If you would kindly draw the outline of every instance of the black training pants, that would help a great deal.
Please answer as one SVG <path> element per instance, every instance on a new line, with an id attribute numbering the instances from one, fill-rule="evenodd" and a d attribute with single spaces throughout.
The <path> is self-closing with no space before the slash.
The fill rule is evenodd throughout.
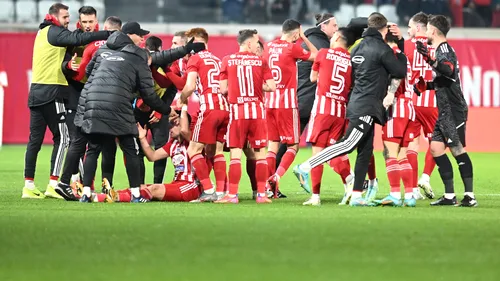
<path id="1" fill-rule="evenodd" d="M 349 120 L 348 127 L 344 136 L 339 141 L 325 149 L 308 160 L 309 165 L 313 168 L 322 164 L 334 158 L 350 153 L 357 148 L 358 155 L 357 155 L 355 167 L 355 180 L 353 190 L 362 192 L 363 188 L 363 185 L 368 169 L 369 162 L 373 152 L 374 130 L 373 118 L 370 116 L 364 116 L 358 118 Z"/>
<path id="2" fill-rule="evenodd" d="M 30 134 L 25 157 L 25 170 L 24 174 L 25 178 L 34 178 L 38 153 L 41 148 L 46 130 L 47 126 L 49 128 L 53 136 L 53 147 L 51 159 L 51 176 L 60 176 L 64 158 L 64 154 L 69 142 L 68 130 L 65 121 L 66 121 L 65 108 L 63 101 L 56 100 L 47 104 L 30 108 Z"/>
<path id="3" fill-rule="evenodd" d="M 85 171 L 83 181 L 83 186 L 91 186 L 94 179 L 97 167 L 97 161 L 101 151 L 108 151 L 113 149 L 116 147 L 115 136 L 100 134 L 89 134 L 87 137 L 89 143 L 85 158 L 84 167 Z M 132 135 L 127 135 L 125 136 L 118 136 L 119 143 L 125 158 L 125 164 L 130 187 L 138 187 L 145 182 L 142 182 L 140 176 L 140 169 L 139 146 L 136 138 Z"/>
<path id="4" fill-rule="evenodd" d="M 83 137 L 74 123 L 75 116 L 76 114 L 76 110 L 71 109 L 67 109 L 66 114 L 66 124 L 68 129 L 70 141 L 68 151 L 66 155 L 63 171 L 63 175 L 67 166 L 66 163 L 68 160 L 68 155 L 73 143 L 77 141 L 82 141 L 77 139 Z M 83 153 L 81 153 L 81 157 L 77 160 L 73 160 L 73 161 L 77 161 L 78 165 L 71 165 L 72 169 L 73 169 L 71 173 L 72 174 L 77 174 L 80 170 L 82 178 L 83 176 L 83 158 L 85 150 Z M 63 183 L 67 183 L 64 180 Z M 70 159 L 72 159 L 71 156 Z M 86 143 L 86 138 L 85 141 Z"/>

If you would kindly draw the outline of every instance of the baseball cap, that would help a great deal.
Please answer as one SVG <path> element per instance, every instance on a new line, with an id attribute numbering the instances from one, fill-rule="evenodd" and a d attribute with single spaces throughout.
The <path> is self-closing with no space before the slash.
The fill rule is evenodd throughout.
<path id="1" fill-rule="evenodd" d="M 123 25 L 122 30 L 123 33 L 128 34 L 135 34 L 140 36 L 144 36 L 150 33 L 150 31 L 144 30 L 143 30 L 138 22 L 127 22 L 127 23 Z"/>

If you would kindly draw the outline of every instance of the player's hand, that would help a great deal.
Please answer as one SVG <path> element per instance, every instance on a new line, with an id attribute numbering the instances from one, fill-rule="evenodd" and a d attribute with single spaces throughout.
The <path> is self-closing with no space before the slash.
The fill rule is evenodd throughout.
<path id="1" fill-rule="evenodd" d="M 388 93 L 384 99 L 383 102 L 383 106 L 387 109 L 392 105 L 393 105 L 395 98 L 394 94 L 392 94 Z"/>
<path id="2" fill-rule="evenodd" d="M 75 53 L 73 57 L 71 58 L 70 62 L 70 66 L 73 71 L 77 71 L 79 67 L 79 65 L 80 64 L 76 63 L 77 54 Z"/>
<path id="3" fill-rule="evenodd" d="M 137 126 L 139 134 L 139 139 L 142 139 L 146 137 L 147 135 L 147 125 L 146 125 L 143 127 L 141 126 L 139 122 L 137 122 Z"/>
<path id="4" fill-rule="evenodd" d="M 162 114 L 158 112 L 154 111 L 153 111 L 150 116 L 151 119 L 149 121 L 150 124 L 157 123 L 159 122 L 162 116 Z"/>
<path id="5" fill-rule="evenodd" d="M 427 87 L 426 83 L 421 75 L 420 77 L 415 80 L 414 87 L 414 92 L 419 96 L 420 96 L 422 92 L 426 91 Z"/>
<path id="6" fill-rule="evenodd" d="M 430 55 L 428 48 L 422 42 L 418 41 L 416 43 L 417 48 L 416 48 L 418 53 L 420 53 L 423 57 L 424 59 L 427 63 L 432 65 L 434 63 Z"/>
<path id="7" fill-rule="evenodd" d="M 401 40 L 403 38 L 402 33 L 398 25 L 394 23 L 388 23 L 389 27 L 389 32 L 391 32 L 394 36 L 398 36 L 396 37 Z"/>
<path id="8" fill-rule="evenodd" d="M 302 26 L 300 26 L 299 29 L 299 35 L 301 39 L 307 38 L 306 37 L 303 30 Z"/>
<path id="9" fill-rule="evenodd" d="M 186 50 L 188 54 L 192 54 L 197 53 L 203 50 L 205 50 L 205 44 L 201 42 L 194 42 L 194 36 L 185 46 Z"/>
<path id="10" fill-rule="evenodd" d="M 177 110 L 172 107 L 172 109 L 169 115 L 169 122 L 173 122 L 179 118 L 179 115 L 174 111 Z"/>

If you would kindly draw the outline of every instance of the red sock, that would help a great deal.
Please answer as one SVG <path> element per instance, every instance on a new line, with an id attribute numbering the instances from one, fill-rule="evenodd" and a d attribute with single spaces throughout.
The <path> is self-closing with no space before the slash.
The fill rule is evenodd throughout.
<path id="1" fill-rule="evenodd" d="M 238 188 L 241 177 L 242 172 L 241 167 L 241 160 L 239 159 L 231 159 L 229 169 L 229 194 L 232 195 L 237 195 L 238 193 Z"/>
<path id="2" fill-rule="evenodd" d="M 311 172 L 312 190 L 313 194 L 320 194 L 321 182 L 323 171 L 323 165 L 320 165 L 313 168 L 312 168 Z"/>
<path id="3" fill-rule="evenodd" d="M 405 193 L 411 193 L 413 192 L 413 188 L 414 186 L 412 185 L 413 181 L 413 177 L 412 168 L 407 158 L 405 158 L 399 160 L 400 174 L 404 185 Z"/>
<path id="4" fill-rule="evenodd" d="M 396 158 L 389 158 L 387 159 L 386 160 L 386 168 L 389 181 L 390 185 L 390 192 L 401 192 L 400 187 L 400 183 L 401 179 L 400 170 L 399 164 Z"/>
<path id="5" fill-rule="evenodd" d="M 122 190 L 118 191 L 118 202 L 130 202 L 131 200 L 131 193 L 129 189 L 125 189 L 127 190 Z"/>
<path id="6" fill-rule="evenodd" d="M 412 180 L 411 184 L 413 188 L 417 187 L 418 179 L 418 154 L 417 152 L 412 150 L 408 150 L 407 153 L 407 158 L 412 168 Z"/>
<path id="7" fill-rule="evenodd" d="M 209 178 L 210 176 L 211 173 L 214 168 L 214 163 L 215 157 L 205 157 L 207 168 Z"/>
<path id="8" fill-rule="evenodd" d="M 50 180 L 56 180 L 56 182 L 59 178 L 59 176 L 50 176 Z"/>
<path id="9" fill-rule="evenodd" d="M 372 155 L 369 163 L 368 170 L 368 178 L 371 180 L 375 180 L 376 178 L 376 174 L 375 159 L 373 153 Z"/>
<path id="10" fill-rule="evenodd" d="M 257 160 L 256 163 L 256 171 L 255 176 L 257 183 L 257 192 L 260 193 L 265 193 L 266 189 L 266 181 L 268 180 L 269 176 L 267 173 L 268 169 L 268 163 L 267 161 L 262 159 L 263 160 Z"/>
<path id="11" fill-rule="evenodd" d="M 350 166 L 348 158 L 346 162 L 342 155 L 342 157 L 332 158 L 329 162 L 330 167 L 338 174 L 340 175 L 342 180 L 344 184 L 346 183 L 346 179 L 350 174 Z"/>
<path id="12" fill-rule="evenodd" d="M 226 194 L 229 190 L 229 182 L 227 172 L 226 174 L 225 183 L 224 192 L 226 192 Z"/>
<path id="13" fill-rule="evenodd" d="M 197 177 L 200 181 L 202 185 L 204 190 L 207 190 L 213 188 L 212 184 L 209 177 L 207 165 L 205 158 L 202 154 L 195 154 L 191 159 L 191 163 L 195 171 L 195 173 Z"/>
<path id="14" fill-rule="evenodd" d="M 226 162 L 225 158 L 223 154 L 219 154 L 219 155 L 214 156 L 213 160 L 214 162 L 214 173 L 216 181 L 216 191 L 219 192 L 224 192 L 225 187 L 226 171 Z"/>
<path id="15" fill-rule="evenodd" d="M 288 148 L 282 159 L 278 168 L 276 171 L 276 174 L 280 177 L 282 177 L 289 168 L 290 166 L 293 162 L 295 158 L 297 152 L 296 150 L 292 148 Z"/>
<path id="16" fill-rule="evenodd" d="M 266 159 L 268 164 L 268 173 L 270 176 L 275 174 L 276 164 L 276 153 L 272 152 L 273 151 L 268 151 Z"/>
<path id="17" fill-rule="evenodd" d="M 425 163 L 423 173 L 428 174 L 430 177 L 436 165 L 435 161 L 430 151 L 430 148 L 429 148 L 426 153 L 425 158 Z"/>
<path id="18" fill-rule="evenodd" d="M 152 195 L 148 189 L 142 189 L 141 187 L 140 192 L 141 196 L 146 199 L 149 200 L 153 199 L 152 198 Z"/>
<path id="19" fill-rule="evenodd" d="M 256 171 L 256 160 L 250 159 L 247 158 L 246 163 L 246 168 L 247 174 L 249 178 L 251 183 L 252 191 L 256 191 L 257 190 Z"/>
<path id="20" fill-rule="evenodd" d="M 106 196 L 106 194 L 101 193 L 97 193 L 99 194 L 96 194 L 97 202 L 105 202 Z"/>

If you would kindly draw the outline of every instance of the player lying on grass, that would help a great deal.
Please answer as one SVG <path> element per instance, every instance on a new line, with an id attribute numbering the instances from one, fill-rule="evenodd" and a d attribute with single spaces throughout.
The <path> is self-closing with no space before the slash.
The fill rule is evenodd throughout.
<path id="1" fill-rule="evenodd" d="M 175 169 L 175 174 L 174 179 L 171 183 L 165 184 L 142 185 L 140 190 L 141 196 L 139 200 L 131 201 L 131 194 L 129 189 L 116 191 L 105 182 L 103 189 L 103 193 L 96 195 L 94 201 L 101 202 L 127 202 L 144 203 L 151 200 L 160 201 L 184 201 L 188 202 L 197 199 L 201 194 L 199 185 L 195 182 L 195 178 L 191 166 L 190 160 L 187 154 L 187 149 L 191 135 L 189 127 L 190 121 L 187 112 L 187 106 L 183 106 L 181 111 L 180 118 L 171 120 L 172 126 L 170 133 L 171 138 L 169 142 L 161 148 L 154 150 L 151 148 L 146 138 L 147 134 L 147 130 L 138 124 L 139 136 L 142 149 L 147 159 L 152 162 L 170 157 Z"/>

